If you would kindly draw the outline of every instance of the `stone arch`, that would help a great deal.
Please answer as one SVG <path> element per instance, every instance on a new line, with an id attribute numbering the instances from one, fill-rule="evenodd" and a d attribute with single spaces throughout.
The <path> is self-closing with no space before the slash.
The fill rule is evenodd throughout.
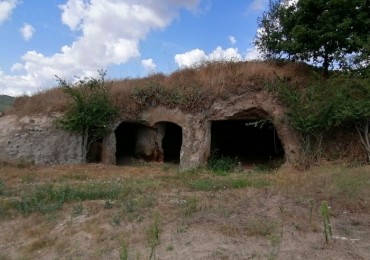
<path id="1" fill-rule="evenodd" d="M 115 134 L 116 145 L 115 154 L 116 160 L 116 164 L 120 165 L 129 164 L 138 160 L 151 161 L 157 161 L 159 162 L 163 160 L 163 152 L 161 148 L 161 138 L 156 128 L 147 125 L 141 122 L 132 122 L 122 121 L 117 127 L 114 132 Z"/>
<path id="2" fill-rule="evenodd" d="M 232 130 L 228 135 L 233 135 L 229 142 L 234 141 L 234 147 L 238 147 L 235 152 L 230 154 L 232 156 L 249 144 L 252 150 L 246 152 L 240 157 L 251 155 L 244 160 L 249 163 L 259 163 L 264 156 L 267 160 L 275 158 L 279 159 L 282 163 L 287 164 L 296 162 L 298 154 L 299 143 L 295 133 L 290 127 L 286 118 L 285 112 L 279 102 L 265 91 L 262 91 L 251 96 L 240 96 L 231 101 L 219 102 L 215 104 L 211 110 L 211 115 L 208 119 L 209 131 L 208 129 L 209 141 L 207 146 L 208 152 L 208 159 L 212 151 L 210 150 L 215 148 L 215 128 L 220 127 L 228 127 Z M 253 123 L 265 119 L 267 124 L 260 126 L 262 131 L 258 131 L 259 127 L 253 127 Z M 253 161 L 253 156 L 259 154 L 263 156 Z M 224 134 L 226 130 L 219 130 L 219 135 Z M 241 142 L 235 142 L 239 137 Z M 267 149 L 265 155 L 263 149 Z M 242 126 L 245 129 L 241 130 Z M 216 135 L 218 130 L 216 128 Z"/>
<path id="3" fill-rule="evenodd" d="M 252 108 L 248 110 L 240 112 L 226 119 L 220 120 L 215 120 L 211 121 L 211 156 L 217 157 L 225 157 L 236 158 L 238 162 L 244 165 L 251 165 L 271 163 L 277 166 L 281 165 L 284 161 L 285 152 L 282 144 L 273 122 L 269 119 L 268 114 L 262 110 Z"/>

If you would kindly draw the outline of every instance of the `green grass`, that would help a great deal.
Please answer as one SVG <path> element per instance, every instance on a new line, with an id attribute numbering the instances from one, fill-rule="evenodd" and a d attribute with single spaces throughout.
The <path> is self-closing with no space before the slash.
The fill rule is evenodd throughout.
<path id="1" fill-rule="evenodd" d="M 110 200 L 118 198 L 118 196 L 122 194 L 123 190 L 120 183 L 111 184 L 95 182 L 93 182 L 86 184 L 73 186 L 71 185 L 65 185 L 59 186 L 51 184 L 38 185 L 25 192 L 21 197 L 21 199 L 14 202 L 14 207 L 24 214 L 28 214 L 36 211 L 44 213 L 60 209 L 64 203 L 68 202 L 77 201 L 94 200 L 101 199 Z"/>
<path id="2" fill-rule="evenodd" d="M 142 196 L 143 192 L 150 189 L 154 183 L 149 180 L 131 180 L 126 182 L 116 181 L 91 181 L 79 184 L 65 184 L 61 185 L 51 184 L 50 183 L 32 186 L 28 186 L 21 196 L 21 198 L 14 201 L 13 206 L 19 211 L 24 214 L 28 214 L 34 212 L 39 212 L 46 213 L 60 209 L 64 203 L 71 202 L 93 200 L 114 200 L 128 198 L 131 196 L 140 196 L 133 203 L 142 207 L 143 205 L 147 206 L 153 205 L 153 201 Z"/>
<path id="3" fill-rule="evenodd" d="M 191 216 L 198 211 L 197 205 L 198 203 L 198 199 L 196 197 L 192 197 L 188 199 L 187 199 L 183 206 L 183 212 L 185 216 L 189 217 Z"/>
<path id="4" fill-rule="evenodd" d="M 265 187 L 270 185 L 269 181 L 265 179 L 260 178 L 242 177 L 237 178 L 225 178 L 215 179 L 197 179 L 190 182 L 190 186 L 193 190 L 206 191 L 216 191 L 226 189 L 238 189 L 250 187 L 251 188 L 260 188 Z"/>
<path id="5" fill-rule="evenodd" d="M 0 178 L 0 196 L 4 195 L 5 191 L 5 184 Z"/>
<path id="6" fill-rule="evenodd" d="M 370 181 L 369 172 L 362 170 L 351 173 L 349 169 L 343 169 L 334 174 L 334 182 L 337 188 L 337 193 L 347 199 L 360 199 L 364 193 L 369 193 Z"/>
<path id="7" fill-rule="evenodd" d="M 119 249 L 119 256 L 120 260 L 128 260 L 129 253 L 128 250 L 128 245 L 126 241 L 122 241 Z"/>
<path id="8" fill-rule="evenodd" d="M 150 225 L 147 232 L 148 232 L 148 243 L 150 251 L 150 255 L 149 259 L 155 259 L 155 251 L 160 242 L 160 234 L 161 232 L 159 215 L 157 214 L 155 214 L 153 223 Z"/>
<path id="9" fill-rule="evenodd" d="M 222 157 L 218 158 L 212 155 L 209 161 L 208 162 L 208 169 L 212 171 L 214 174 L 222 176 L 225 176 L 234 171 L 237 166 L 237 162 L 236 158 L 233 159 L 229 157 Z"/>

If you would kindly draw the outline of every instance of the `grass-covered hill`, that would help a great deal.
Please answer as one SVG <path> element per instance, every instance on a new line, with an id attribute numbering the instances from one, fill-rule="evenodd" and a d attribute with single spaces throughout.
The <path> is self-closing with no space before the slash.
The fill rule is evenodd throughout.
<path id="1" fill-rule="evenodd" d="M 264 86 L 271 85 L 270 83 L 280 79 L 285 79 L 291 82 L 302 84 L 307 81 L 312 72 L 312 68 L 304 64 L 292 63 L 260 62 L 254 61 L 252 62 L 223 62 L 205 63 L 198 67 L 179 70 L 169 75 L 155 74 L 144 78 L 124 79 L 113 80 L 110 89 L 112 100 L 122 113 L 131 115 L 132 113 L 145 108 L 149 104 L 162 105 L 168 107 L 177 107 L 186 112 L 191 112 L 200 111 L 208 108 L 216 99 L 226 99 L 231 96 L 260 90 Z M 20 97 L 15 101 L 14 108 L 8 113 L 13 113 L 18 115 L 33 114 L 49 114 L 55 112 L 62 112 L 67 108 L 68 98 L 59 87 L 50 90 L 42 92 L 30 97 Z"/>
<path id="2" fill-rule="evenodd" d="M 13 103 L 14 102 L 14 98 L 6 95 L 0 95 L 0 112 L 2 112 L 6 109 L 10 107 Z"/>

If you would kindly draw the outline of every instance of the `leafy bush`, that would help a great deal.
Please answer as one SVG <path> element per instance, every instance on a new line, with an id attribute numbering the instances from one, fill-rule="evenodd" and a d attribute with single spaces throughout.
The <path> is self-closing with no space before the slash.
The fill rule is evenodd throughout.
<path id="1" fill-rule="evenodd" d="M 238 165 L 237 158 L 233 159 L 229 157 L 217 156 L 217 151 L 214 151 L 211 156 L 208 162 L 208 168 L 212 171 L 217 175 L 226 175 L 233 171 Z"/>
<path id="2" fill-rule="evenodd" d="M 370 161 L 370 142 L 368 138 L 370 123 L 370 78 L 356 73 L 334 75 L 330 79 L 312 78 L 304 87 L 292 84 L 282 81 L 277 83 L 274 89 L 288 109 L 288 115 L 291 125 L 301 134 L 302 154 L 307 161 L 320 159 L 322 141 L 326 134 L 332 129 L 339 127 L 346 127 L 351 126 L 356 128 L 358 132 L 360 140 L 367 152 L 368 158 Z"/>
<path id="3" fill-rule="evenodd" d="M 104 137 L 108 132 L 110 126 L 118 115 L 118 109 L 114 107 L 110 99 L 109 93 L 109 89 L 105 80 L 106 72 L 104 71 L 99 71 L 100 77 L 99 79 L 91 78 L 84 79 L 75 84 L 69 84 L 64 80 L 57 77 L 60 88 L 72 98 L 72 102 L 64 116 L 58 121 L 58 125 L 64 129 L 70 131 L 75 132 L 81 135 L 83 140 L 82 150 L 85 159 L 92 143 L 93 143 Z"/>

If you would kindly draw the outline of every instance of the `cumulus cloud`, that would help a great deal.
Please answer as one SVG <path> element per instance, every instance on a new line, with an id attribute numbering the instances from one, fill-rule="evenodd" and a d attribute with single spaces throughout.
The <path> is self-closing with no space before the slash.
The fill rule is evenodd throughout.
<path id="1" fill-rule="evenodd" d="M 153 72 L 155 71 L 157 66 L 154 62 L 153 59 L 144 59 L 146 60 L 142 60 L 141 63 L 145 70 L 149 72 Z"/>
<path id="2" fill-rule="evenodd" d="M 221 61 L 239 61 L 243 60 L 242 56 L 239 52 L 237 48 L 232 48 L 224 49 L 220 46 L 211 52 L 212 53 L 207 54 L 202 50 L 196 49 L 180 54 L 176 54 L 174 58 L 176 63 L 180 69 L 183 68 L 197 66 L 204 62 Z"/>
<path id="3" fill-rule="evenodd" d="M 180 54 L 176 54 L 174 58 L 176 63 L 180 69 L 190 67 L 196 67 L 200 65 L 204 62 L 221 61 L 228 61 L 232 62 L 252 60 L 256 60 L 261 59 L 259 51 L 255 48 L 248 49 L 244 54 L 240 53 L 237 48 L 232 48 L 224 49 L 220 46 L 211 52 L 212 53 L 207 54 L 202 50 L 196 49 Z"/>
<path id="4" fill-rule="evenodd" d="M 256 46 L 255 47 L 248 49 L 245 56 L 244 60 L 250 61 L 251 60 L 261 60 L 262 58 L 262 56 L 260 52 Z"/>
<path id="5" fill-rule="evenodd" d="M 71 44 L 63 46 L 58 53 L 50 56 L 34 51 L 29 51 L 22 56 L 22 62 L 12 67 L 19 73 L 23 71 L 23 75 L 7 75 L 0 70 L 0 83 L 2 87 L 1 92 L 5 94 L 16 94 L 33 93 L 54 83 L 54 75 L 66 77 L 94 75 L 98 69 L 105 68 L 113 64 L 122 64 L 133 58 L 140 56 L 139 44 L 151 31 L 164 29 L 177 17 L 180 7 L 195 11 L 200 0 L 138 0 L 134 1 L 100 0 L 68 0 L 65 4 L 60 5 L 61 13 L 61 21 L 71 30 L 79 33 L 79 37 Z"/>
<path id="6" fill-rule="evenodd" d="M 176 63 L 179 67 L 180 68 L 190 67 L 195 66 L 204 62 L 207 61 L 208 56 L 206 54 L 203 50 L 197 49 L 195 49 L 188 52 L 181 54 L 176 54 L 174 58 Z"/>
<path id="7" fill-rule="evenodd" d="M 32 38 L 35 31 L 35 28 L 29 24 L 25 23 L 24 23 L 23 27 L 20 28 L 20 33 L 21 33 L 24 40 L 28 41 Z"/>
<path id="8" fill-rule="evenodd" d="M 20 2 L 17 0 L 3 0 L 1 1 L 0 2 L 0 25 L 8 19 L 11 15 L 13 10 L 17 5 Z"/>

